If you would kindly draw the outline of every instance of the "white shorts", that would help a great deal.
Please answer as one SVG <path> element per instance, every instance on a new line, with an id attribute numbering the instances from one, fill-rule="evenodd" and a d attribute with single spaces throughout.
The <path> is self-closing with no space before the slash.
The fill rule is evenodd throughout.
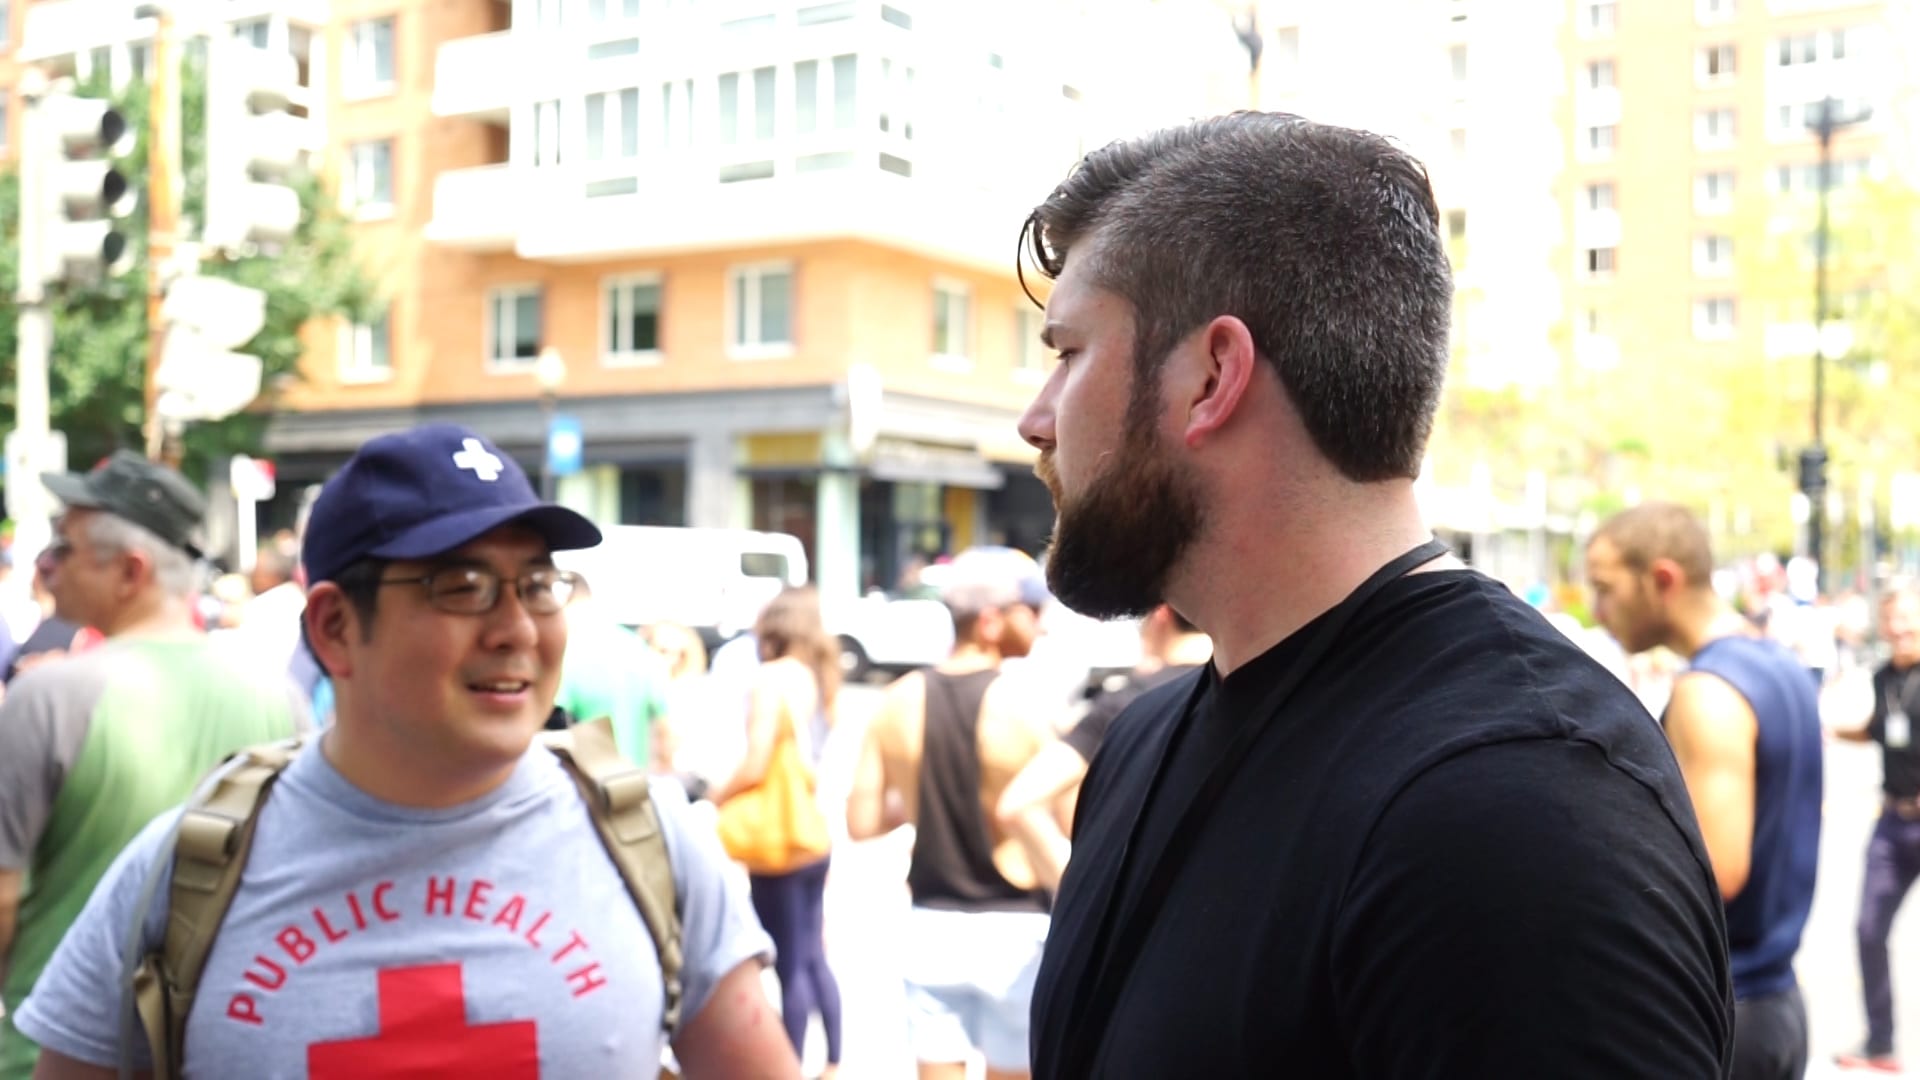
<path id="1" fill-rule="evenodd" d="M 1051 917 L 1037 912 L 957 912 L 913 906 L 907 920 L 908 944 L 905 977 L 910 1039 L 917 1060 L 930 1063 L 965 1061 L 978 1048 L 991 1068 L 1003 1071 L 1029 1070 L 1030 1006 Z"/>

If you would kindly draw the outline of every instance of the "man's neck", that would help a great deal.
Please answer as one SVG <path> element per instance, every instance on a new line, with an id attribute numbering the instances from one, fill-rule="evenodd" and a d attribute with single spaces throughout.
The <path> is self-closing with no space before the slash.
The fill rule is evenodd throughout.
<path id="1" fill-rule="evenodd" d="M 1206 531 L 1184 558 L 1166 597 L 1211 637 L 1213 666 L 1224 676 L 1267 651 L 1340 602 L 1383 566 L 1432 537 L 1423 522 L 1409 482 L 1373 485 L 1349 485 L 1288 506 L 1264 505 L 1260 500 L 1226 501 Z M 1461 564 L 1447 557 L 1419 569 L 1458 568 Z"/>
<path id="2" fill-rule="evenodd" d="M 200 636 L 200 631 L 194 622 L 190 609 L 184 601 L 163 597 L 155 597 L 123 609 L 109 625 L 97 627 L 105 637 L 115 640 L 128 639 L 188 639 Z"/>
<path id="3" fill-rule="evenodd" d="M 423 776 L 419 770 L 404 767 L 402 763 L 418 760 L 418 752 L 392 746 L 390 741 L 372 737 L 353 722 L 338 717 L 321 738 L 321 749 L 329 763 L 347 782 L 368 796 L 393 805 L 418 809 L 443 809 L 467 803 L 491 793 L 507 782 L 518 765 L 518 759 L 497 766 L 469 771 L 437 771 Z"/>
<path id="4" fill-rule="evenodd" d="M 998 667 L 1004 659 L 998 650 L 978 642 L 966 641 L 957 645 L 946 660 L 936 668 L 944 674 L 964 674 Z"/>
<path id="5" fill-rule="evenodd" d="M 1728 606 L 1711 589 L 1697 589 L 1677 600 L 1673 618 L 1673 628 L 1664 644 L 1677 654 L 1691 659 L 1714 641 L 1733 636 L 1755 636 L 1751 623 Z"/>

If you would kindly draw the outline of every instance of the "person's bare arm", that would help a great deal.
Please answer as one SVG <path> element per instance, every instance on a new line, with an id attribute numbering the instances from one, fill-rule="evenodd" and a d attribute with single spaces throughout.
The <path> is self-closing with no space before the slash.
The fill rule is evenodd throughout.
<path id="1" fill-rule="evenodd" d="M 783 684 L 775 672 L 764 669 L 751 692 L 745 756 L 733 775 L 711 796 L 714 805 L 721 805 L 734 796 L 757 786 L 765 779 L 779 734 L 781 717 L 786 706 L 786 696 Z"/>
<path id="2" fill-rule="evenodd" d="M 116 1067 L 94 1065 L 82 1062 L 48 1049 L 41 1049 L 33 1074 L 33 1080 L 117 1080 L 119 1074 Z M 136 1080 L 152 1080 L 152 1073 L 148 1070 L 136 1070 L 133 1074 Z"/>
<path id="3" fill-rule="evenodd" d="M 1088 762 L 1069 744 L 1056 740 L 1043 747 L 1007 785 L 995 810 L 1001 829 L 1021 842 L 1042 885 L 1050 892 L 1056 892 L 1072 848 L 1055 812 L 1056 799 L 1077 787 L 1086 774 Z"/>
<path id="4" fill-rule="evenodd" d="M 768 1001 L 761 979 L 762 965 L 757 958 L 739 964 L 718 983 L 703 1009 L 686 1024 L 672 1045 L 686 1080 L 788 1080 L 799 1077 L 799 1063 L 780 1021 Z"/>
<path id="5" fill-rule="evenodd" d="M 860 753 L 847 802 L 847 825 L 850 838 L 856 840 L 876 839 L 906 823 L 899 809 L 904 803 L 887 771 L 887 761 L 882 741 L 898 722 L 910 693 L 925 694 L 919 687 L 921 680 L 909 674 L 891 687 L 863 733 Z"/>
<path id="6" fill-rule="evenodd" d="M 18 913 L 23 885 L 23 871 L 16 869 L 0 869 L 0 981 L 4 980 L 8 970 L 11 948 L 16 934 Z"/>
<path id="7" fill-rule="evenodd" d="M 1665 718 L 1665 727 L 1688 790 L 1723 900 L 1731 901 L 1743 890 L 1749 878 L 1755 815 L 1755 777 L 1758 722 L 1748 701 L 1722 678 L 1696 672 L 1677 679 Z"/>

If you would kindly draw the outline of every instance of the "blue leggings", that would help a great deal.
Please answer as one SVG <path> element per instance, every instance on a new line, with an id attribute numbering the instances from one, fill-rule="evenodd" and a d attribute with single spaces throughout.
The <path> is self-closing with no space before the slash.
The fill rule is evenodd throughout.
<path id="1" fill-rule="evenodd" d="M 751 891 L 754 908 L 777 949 L 775 968 L 781 985 L 783 1022 L 797 1055 L 803 1053 L 808 1021 L 816 1011 L 821 1017 L 827 1040 L 827 1062 L 837 1065 L 841 1059 L 841 1000 L 837 983 L 828 966 L 824 952 L 824 889 L 829 860 L 825 860 L 784 875 L 750 875 Z"/>

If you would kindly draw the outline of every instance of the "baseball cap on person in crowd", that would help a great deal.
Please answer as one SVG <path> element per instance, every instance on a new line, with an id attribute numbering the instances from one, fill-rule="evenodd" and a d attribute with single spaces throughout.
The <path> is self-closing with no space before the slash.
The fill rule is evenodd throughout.
<path id="1" fill-rule="evenodd" d="M 505 524 L 522 525 L 541 535 L 553 550 L 589 548 L 601 542 L 600 529 L 578 512 L 540 500 L 522 468 L 481 435 L 459 425 L 434 423 L 380 436 L 365 443 L 321 489 L 306 524 L 302 558 L 310 585 L 329 580 L 363 559 L 421 559 L 451 551 Z"/>
<path id="2" fill-rule="evenodd" d="M 197 558 L 203 556 L 193 537 L 207 510 L 203 495 L 174 469 L 151 461 L 132 450 L 120 449 L 86 473 L 48 473 L 41 476 L 47 489 L 67 507 L 90 509 L 109 513 L 147 529 L 165 542 Z"/>
<path id="3" fill-rule="evenodd" d="M 1017 549 L 1003 546 L 980 546 L 966 549 L 949 561 L 923 572 L 923 580 L 938 586 L 942 600 L 958 615 L 969 615 L 989 607 L 1000 608 L 1020 603 L 1040 612 L 1052 600 L 1042 567 L 1029 555 Z"/>

